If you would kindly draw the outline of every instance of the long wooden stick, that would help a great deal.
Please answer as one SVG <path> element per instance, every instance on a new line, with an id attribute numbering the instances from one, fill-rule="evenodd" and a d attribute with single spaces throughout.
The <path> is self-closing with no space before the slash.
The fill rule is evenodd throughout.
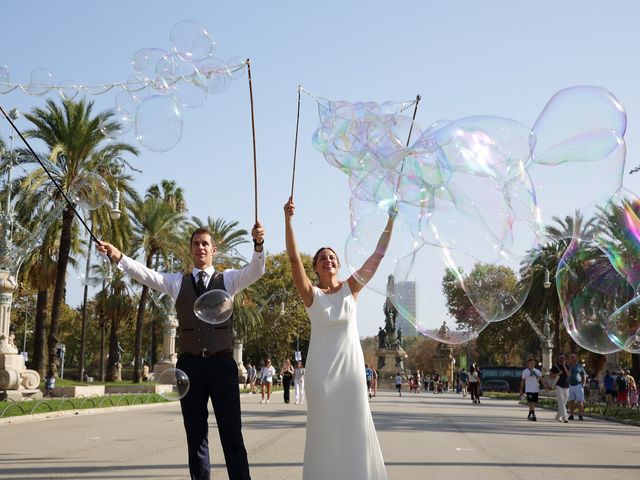
<path id="1" fill-rule="evenodd" d="M 298 88 L 297 109 L 296 125 L 294 146 L 293 167 L 292 173 L 291 192 L 290 196 L 293 200 L 294 191 L 294 187 L 296 167 L 297 151 L 298 140 L 299 126 L 301 95 L 301 87 L 299 84 Z"/>
<path id="2" fill-rule="evenodd" d="M 253 98 L 252 85 L 252 81 L 250 63 L 250 59 L 247 59 L 246 63 L 247 67 L 249 88 L 250 97 L 251 117 L 253 152 L 254 181 L 254 202 L 255 222 L 257 225 L 258 219 L 258 190 L 257 167 L 256 141 L 255 128 L 254 102 Z"/>
<path id="3" fill-rule="evenodd" d="M 422 97 L 418 94 L 416 97 L 414 109 L 411 124 L 406 143 L 406 149 L 409 146 L 416 116 L 419 103 Z M 396 195 L 400 186 L 400 182 L 402 177 L 402 173 L 404 168 L 405 158 L 403 158 L 401 165 L 400 173 L 398 177 L 396 188 Z"/>

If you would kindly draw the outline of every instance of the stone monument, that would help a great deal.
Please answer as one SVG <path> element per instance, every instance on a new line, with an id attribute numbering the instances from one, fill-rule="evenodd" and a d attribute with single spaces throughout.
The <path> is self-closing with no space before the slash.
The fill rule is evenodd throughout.
<path id="1" fill-rule="evenodd" d="M 159 375 L 167 369 L 174 368 L 177 362 L 177 356 L 175 346 L 176 330 L 179 324 L 174 310 L 167 314 L 163 323 L 163 348 L 162 359 L 153 366 L 153 370 L 151 376 L 152 380 L 157 379 Z"/>
<path id="2" fill-rule="evenodd" d="M 395 377 L 399 371 L 404 375 L 407 354 L 403 348 L 403 335 L 401 327 L 396 329 L 397 310 L 390 299 L 394 293 L 394 276 L 389 274 L 387 288 L 387 297 L 383 306 L 383 310 L 385 317 L 385 325 L 384 329 L 380 327 L 378 332 L 377 365 L 379 386 L 383 387 L 394 388 L 395 384 Z"/>
<path id="3" fill-rule="evenodd" d="M 24 356 L 18 352 L 10 331 L 10 317 L 13 292 L 17 287 L 14 277 L 7 271 L 0 270 L 0 400 L 10 399 L 14 400 L 21 400 L 28 397 L 41 398 L 42 394 L 38 388 L 40 381 L 40 376 L 38 372 L 26 368 Z"/>

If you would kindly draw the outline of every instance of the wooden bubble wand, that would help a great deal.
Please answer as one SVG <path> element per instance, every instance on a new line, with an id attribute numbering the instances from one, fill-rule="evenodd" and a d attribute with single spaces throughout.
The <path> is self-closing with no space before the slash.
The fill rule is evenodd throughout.
<path id="1" fill-rule="evenodd" d="M 297 105 L 297 109 L 296 124 L 294 145 L 293 166 L 292 172 L 291 191 L 290 197 L 293 199 L 294 191 L 295 174 L 296 170 L 297 148 L 298 144 L 299 124 L 300 113 L 301 95 L 301 85 L 298 86 Z"/>
<path id="2" fill-rule="evenodd" d="M 247 68 L 250 98 L 251 118 L 252 133 L 253 155 L 254 188 L 254 201 L 255 223 L 256 225 L 258 222 L 258 190 L 257 167 L 256 141 L 255 128 L 254 102 L 253 97 L 250 58 L 246 62 Z"/>

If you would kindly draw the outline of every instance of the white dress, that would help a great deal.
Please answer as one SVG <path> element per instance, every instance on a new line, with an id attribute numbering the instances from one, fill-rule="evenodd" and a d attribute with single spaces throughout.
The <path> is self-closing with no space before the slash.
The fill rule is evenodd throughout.
<path id="1" fill-rule="evenodd" d="M 348 283 L 344 282 L 340 290 L 333 294 L 325 294 L 315 286 L 313 303 L 307 310 L 311 323 L 311 336 L 305 374 L 305 387 L 307 398 L 307 424 L 303 476 L 303 480 L 386 480 L 387 476 L 369 405 L 366 383 L 364 360 L 356 323 L 356 304 Z"/>

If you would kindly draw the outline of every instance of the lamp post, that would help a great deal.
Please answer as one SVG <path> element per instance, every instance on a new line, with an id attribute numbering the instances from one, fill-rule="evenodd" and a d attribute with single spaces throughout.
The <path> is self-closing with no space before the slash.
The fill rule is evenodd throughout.
<path id="1" fill-rule="evenodd" d="M 547 375 L 551 368 L 553 347 L 554 333 L 550 331 L 549 316 L 550 318 L 548 307 L 544 319 L 542 331 L 533 320 L 526 313 L 524 316 L 525 318 L 536 333 L 541 341 L 542 345 L 542 351 L 543 375 Z M 545 289 L 551 288 L 552 284 L 550 280 L 550 273 L 548 269 L 545 269 L 545 275 L 543 285 Z"/>

